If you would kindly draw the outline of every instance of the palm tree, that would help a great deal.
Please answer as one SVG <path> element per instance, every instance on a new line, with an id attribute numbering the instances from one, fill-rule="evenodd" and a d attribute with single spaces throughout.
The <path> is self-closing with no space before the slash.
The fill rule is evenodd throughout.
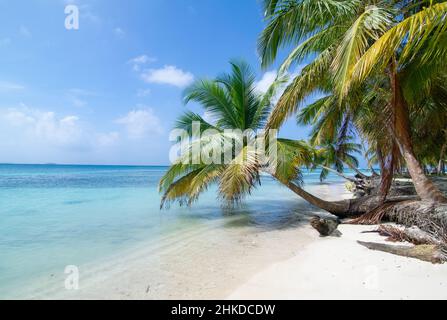
<path id="1" fill-rule="evenodd" d="M 210 123 L 196 113 L 187 112 L 177 120 L 176 129 L 183 129 L 192 137 L 183 149 L 189 151 L 199 146 L 207 150 L 212 150 L 217 145 L 224 146 L 222 154 L 212 155 L 221 161 L 224 153 L 231 156 L 225 161 L 208 162 L 201 158 L 193 162 L 189 152 L 185 152 L 169 169 L 160 182 L 159 188 L 163 195 L 161 207 L 176 201 L 181 204 L 190 205 L 212 184 L 217 184 L 219 188 L 219 196 L 227 203 L 237 203 L 255 187 L 260 181 L 260 172 L 265 171 L 292 191 L 312 204 L 329 212 L 345 217 L 358 209 L 353 201 L 328 202 L 312 195 L 302 188 L 301 169 L 304 166 L 310 167 L 315 157 L 315 150 L 305 142 L 282 139 L 277 140 L 277 155 L 274 166 L 262 165 L 256 151 L 249 147 L 245 138 L 239 151 L 235 147 L 236 142 L 225 133 L 228 129 L 254 132 L 265 127 L 272 105 L 272 99 L 280 82 L 275 83 L 265 94 L 260 94 L 255 87 L 255 77 L 248 65 L 242 62 L 231 62 L 232 73 L 221 76 L 213 80 L 199 80 L 185 91 L 184 98 L 186 103 L 193 101 L 199 103 L 214 122 Z M 213 129 L 213 139 L 200 134 Z M 193 123 L 200 123 L 200 132 L 194 132 Z"/>
<path id="2" fill-rule="evenodd" d="M 316 157 L 314 161 L 316 166 L 322 168 L 320 175 L 320 181 L 324 181 L 330 172 L 332 172 L 344 178 L 349 181 L 356 182 L 356 179 L 348 177 L 343 174 L 346 163 L 349 167 L 357 169 L 359 164 L 357 158 L 353 155 L 360 152 L 360 145 L 350 141 L 354 138 L 347 136 L 343 141 L 335 141 L 327 140 L 323 143 L 317 146 Z"/>
<path id="3" fill-rule="evenodd" d="M 410 109 L 415 102 L 426 97 L 445 71 L 447 60 L 447 25 L 445 21 L 447 13 L 447 2 L 431 0 L 423 1 L 371 1 L 348 0 L 344 1 L 322 0 L 265 0 L 264 5 L 268 24 L 260 38 L 259 48 L 264 67 L 275 60 L 280 47 L 292 44 L 297 45 L 280 68 L 281 72 L 287 71 L 291 65 L 313 59 L 292 82 L 285 91 L 275 108 L 268 122 L 268 128 L 278 128 L 287 117 L 294 113 L 307 97 L 316 91 L 331 92 L 335 94 L 340 105 L 351 98 L 357 87 L 366 84 L 372 86 L 385 75 L 389 77 L 390 98 L 382 108 L 390 107 L 391 119 L 388 129 L 405 161 L 414 182 L 418 195 L 424 200 L 439 202 L 447 202 L 446 198 L 425 175 L 423 168 L 414 150 L 411 134 Z"/>

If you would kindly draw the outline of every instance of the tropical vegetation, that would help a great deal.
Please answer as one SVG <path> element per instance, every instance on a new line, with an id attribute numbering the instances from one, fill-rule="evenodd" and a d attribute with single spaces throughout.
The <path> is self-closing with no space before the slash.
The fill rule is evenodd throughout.
<path id="1" fill-rule="evenodd" d="M 428 175 L 432 174 L 445 175 L 447 144 L 447 2 L 432 0 L 263 0 L 266 26 L 259 38 L 258 47 L 262 67 L 267 68 L 277 60 L 280 50 L 289 52 L 278 71 L 277 79 L 265 94 L 256 90 L 254 73 L 246 63 L 231 62 L 232 72 L 211 80 L 199 80 L 185 91 L 185 102 L 197 101 L 213 121 L 207 121 L 198 114 L 187 112 L 178 121 L 176 126 L 192 135 L 185 149 L 193 149 L 197 144 L 211 150 L 216 142 L 223 145 L 230 138 L 224 134 L 226 129 L 252 130 L 256 138 L 260 129 L 279 129 L 290 116 L 296 116 L 298 124 L 312 126 L 309 141 L 278 140 L 276 166 L 260 164 L 258 154 L 243 141 L 241 151 L 235 152 L 235 142 L 226 145 L 232 161 L 225 164 L 191 163 L 180 158 L 169 170 L 160 182 L 160 190 L 163 194 L 162 206 L 175 201 L 190 205 L 213 183 L 219 184 L 219 194 L 226 203 L 239 203 L 260 181 L 261 172 L 267 173 L 311 204 L 343 218 L 364 215 L 358 222 L 376 222 L 385 216 L 406 224 L 415 224 L 429 231 L 441 232 L 447 240 L 447 197 Z M 304 167 L 311 169 L 321 168 L 321 181 L 331 172 L 341 175 L 363 191 L 355 199 L 333 202 L 326 201 L 302 190 L 301 172 Z M 395 188 L 395 176 L 408 174 L 413 182 L 415 195 L 402 194 Z M 194 135 L 191 124 L 200 121 L 202 130 L 213 129 L 219 140 Z M 362 151 L 373 174 L 369 177 L 359 170 L 357 157 Z M 356 177 L 347 177 L 344 173 L 345 167 L 356 171 Z M 280 100 L 274 99 L 281 88 Z"/>

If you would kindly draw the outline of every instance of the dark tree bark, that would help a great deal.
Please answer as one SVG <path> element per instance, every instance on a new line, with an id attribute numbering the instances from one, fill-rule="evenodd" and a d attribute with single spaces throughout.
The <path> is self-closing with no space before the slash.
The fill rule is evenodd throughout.
<path id="1" fill-rule="evenodd" d="M 444 144 L 441 149 L 441 152 L 437 169 L 437 173 L 441 175 L 444 175 L 445 173 L 445 154 L 447 150 L 447 144 Z"/>

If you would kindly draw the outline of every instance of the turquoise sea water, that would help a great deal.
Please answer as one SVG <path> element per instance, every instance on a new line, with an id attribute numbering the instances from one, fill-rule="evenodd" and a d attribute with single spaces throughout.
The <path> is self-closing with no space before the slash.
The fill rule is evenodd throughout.
<path id="1" fill-rule="evenodd" d="M 193 208 L 180 208 L 174 205 L 168 210 L 159 210 L 160 196 L 157 190 L 158 181 L 167 167 L 86 166 L 30 165 L 0 165 L 0 298 L 20 297 L 20 292 L 25 291 L 41 277 L 63 272 L 67 265 L 82 265 L 146 242 L 155 243 L 168 234 L 181 234 L 183 230 L 204 226 L 216 220 L 221 221 L 235 215 L 246 217 L 242 222 L 251 225 L 268 226 L 287 222 L 296 215 L 294 209 L 301 200 L 266 176 L 261 186 L 244 203 L 243 207 L 236 209 L 223 208 L 217 199 L 216 189 L 209 190 Z M 318 172 L 304 174 L 306 186 L 319 185 Z M 330 176 L 329 182 L 340 181 L 338 177 Z"/>

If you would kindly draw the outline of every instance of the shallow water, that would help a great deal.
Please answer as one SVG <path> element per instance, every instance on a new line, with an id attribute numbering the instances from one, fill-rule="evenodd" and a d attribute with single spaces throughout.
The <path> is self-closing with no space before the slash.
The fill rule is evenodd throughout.
<path id="1" fill-rule="evenodd" d="M 85 166 L 25 165 L 0 165 L 0 298 L 18 297 L 37 286 L 45 287 L 46 283 L 39 280 L 62 274 L 67 265 L 81 266 L 116 254 L 127 249 L 143 244 L 161 244 L 168 238 L 180 238 L 195 229 L 219 226 L 226 228 L 253 226 L 260 228 L 280 228 L 300 219 L 300 214 L 295 209 L 302 201 L 270 178 L 263 177 L 261 186 L 246 200 L 241 208 L 233 209 L 223 208 L 218 201 L 215 188 L 210 189 L 192 208 L 180 208 L 174 205 L 168 210 L 159 210 L 160 196 L 157 190 L 158 181 L 167 167 Z M 304 180 L 308 188 L 321 188 L 318 172 L 305 173 Z M 330 176 L 328 182 L 340 182 L 339 178 Z"/>

